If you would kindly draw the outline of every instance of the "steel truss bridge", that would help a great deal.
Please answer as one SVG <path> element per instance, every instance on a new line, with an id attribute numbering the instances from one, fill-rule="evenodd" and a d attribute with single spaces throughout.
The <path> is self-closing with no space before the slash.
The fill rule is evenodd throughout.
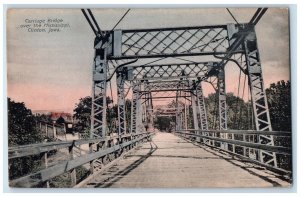
<path id="1" fill-rule="evenodd" d="M 91 11 L 83 11 L 96 36 L 94 43 L 95 53 L 93 69 L 93 85 L 91 127 L 90 136 L 86 139 L 77 140 L 72 142 L 56 142 L 9 148 L 9 159 L 13 159 L 33 155 L 41 155 L 42 169 L 32 174 L 10 181 L 10 186 L 29 187 L 45 184 L 49 187 L 49 180 L 64 173 L 69 173 L 71 177 L 71 186 L 77 185 L 76 170 L 80 166 L 89 165 L 89 173 L 92 174 L 111 163 L 141 142 L 147 142 L 154 134 L 154 119 L 163 116 L 174 117 L 176 122 L 173 134 L 181 138 L 200 145 L 221 151 L 220 153 L 230 155 L 235 158 L 260 166 L 290 180 L 291 176 L 291 171 L 278 166 L 278 156 L 283 154 L 286 159 L 291 159 L 291 147 L 275 146 L 274 138 L 282 138 L 290 140 L 291 132 L 272 131 L 269 112 L 263 78 L 262 67 L 255 30 L 255 26 L 267 9 L 259 8 L 249 23 L 241 24 L 228 24 L 207 26 L 147 29 L 101 31 Z M 234 62 L 247 77 L 250 90 L 254 118 L 255 130 L 233 130 L 227 127 L 227 113 L 225 76 L 230 76 L 230 73 L 225 73 L 225 67 L 228 62 Z M 116 76 L 117 85 L 118 131 L 109 131 L 107 124 L 107 99 L 108 85 L 113 76 Z M 203 83 L 209 83 L 217 93 L 218 104 L 219 130 L 209 128 L 206 105 L 203 93 Z M 48 165 L 47 156 L 51 150 L 68 149 L 69 158 L 55 165 Z M 154 100 L 172 98 L 175 102 L 175 107 L 162 110 L 158 113 L 154 113 Z M 126 115 L 125 99 L 131 94 L 130 120 Z M 172 59 L 163 63 L 143 63 L 143 60 L 152 59 Z M 89 151 L 82 153 L 79 148 L 83 145 L 89 146 Z M 192 57 L 205 57 L 206 61 L 195 61 Z M 179 63 L 180 58 L 186 60 Z M 192 122 L 192 128 L 187 122 Z M 76 155 L 76 150 L 81 152 Z"/>

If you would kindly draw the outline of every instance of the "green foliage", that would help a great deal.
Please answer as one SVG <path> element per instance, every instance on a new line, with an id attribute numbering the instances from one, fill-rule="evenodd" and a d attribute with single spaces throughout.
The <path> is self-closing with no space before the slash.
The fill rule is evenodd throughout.
<path id="1" fill-rule="evenodd" d="M 249 129 L 253 129 L 251 105 L 251 103 L 247 102 L 246 102 L 242 99 L 232 94 L 234 93 L 227 93 L 226 97 L 227 109 L 227 125 L 229 129 L 243 129 L 247 130 Z M 205 98 L 205 102 L 206 106 L 209 129 L 219 129 L 219 116 L 218 101 L 218 97 L 216 93 L 211 93 L 213 94 L 209 94 L 207 98 Z"/>
<path id="2" fill-rule="evenodd" d="M 73 116 L 76 120 L 77 122 L 74 127 L 75 131 L 84 132 L 84 131 L 88 131 L 90 128 L 91 119 L 90 118 L 91 114 L 92 98 L 89 96 L 80 99 L 78 104 L 76 104 L 76 106 L 74 110 L 74 114 Z"/>
<path id="3" fill-rule="evenodd" d="M 31 111 L 31 110 L 26 108 L 24 103 L 16 102 L 12 101 L 9 97 L 8 99 L 8 134 L 9 146 L 20 145 L 30 144 L 37 143 L 41 142 L 41 136 L 37 129 L 36 124 L 36 120 Z"/>
<path id="4" fill-rule="evenodd" d="M 273 130 L 280 131 L 291 131 L 291 92 L 290 81 L 286 82 L 282 80 L 272 84 L 266 90 L 271 121 Z M 292 166 L 292 161 L 290 156 L 281 155 L 277 155 L 278 166 L 285 169 L 290 170 Z M 291 147 L 291 139 L 284 137 L 274 137 L 274 142 L 276 146 L 280 146 Z"/>
<path id="5" fill-rule="evenodd" d="M 29 144 L 38 143 L 42 141 L 41 135 L 37 129 L 36 124 L 36 118 L 32 114 L 31 110 L 26 108 L 24 103 L 15 102 L 8 98 L 8 141 L 9 146 L 13 146 Z M 9 160 L 9 178 L 14 179 L 24 175 L 38 170 L 38 166 L 40 166 L 39 161 L 39 156 L 29 156 L 31 157 L 26 157 Z"/>
<path id="6" fill-rule="evenodd" d="M 270 117 L 273 129 L 273 130 L 280 131 L 291 131 L 291 98 L 290 81 L 286 82 L 282 80 L 283 81 L 278 81 L 275 85 L 275 83 L 271 84 L 269 88 L 266 89 L 266 91 L 270 113 Z"/>
<path id="7" fill-rule="evenodd" d="M 92 98 L 88 96 L 80 99 L 74 110 L 74 118 L 75 118 L 77 122 L 74 127 L 76 131 L 85 133 L 89 133 L 91 121 L 91 114 Z M 111 106 L 109 105 L 110 103 L 111 105 L 112 101 L 109 96 L 108 98 L 107 96 L 107 106 L 108 104 L 107 111 L 107 124 L 110 131 L 115 131 L 117 130 L 118 110 L 118 106 L 116 105 Z M 125 105 L 126 109 L 127 127 L 129 129 L 131 112 L 131 102 L 130 100 L 126 100 Z"/>
<path id="8" fill-rule="evenodd" d="M 26 175 L 37 171 L 39 170 L 41 165 L 40 158 L 39 156 L 29 156 L 27 157 L 17 158 L 9 160 L 9 179 L 12 180 Z"/>
<path id="9" fill-rule="evenodd" d="M 51 115 L 49 114 L 50 115 L 46 114 L 37 114 L 36 117 L 37 121 L 50 122 L 52 122 Z"/>

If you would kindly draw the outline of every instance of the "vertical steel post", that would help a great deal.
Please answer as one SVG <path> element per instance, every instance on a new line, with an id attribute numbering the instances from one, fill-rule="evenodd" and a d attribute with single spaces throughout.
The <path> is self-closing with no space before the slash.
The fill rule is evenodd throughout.
<path id="1" fill-rule="evenodd" d="M 224 68 L 222 65 L 219 69 L 218 78 L 218 91 L 219 109 L 219 124 L 220 130 L 227 130 L 227 116 L 226 97 L 225 78 L 225 73 Z M 228 144 L 226 143 L 221 142 L 221 148 L 225 150 L 228 150 Z M 221 133 L 220 136 L 222 138 L 227 139 L 227 134 L 223 133 Z"/>
<path id="2" fill-rule="evenodd" d="M 202 83 L 200 81 L 200 83 L 196 85 L 196 96 L 197 100 L 196 100 L 198 112 L 198 119 L 200 123 L 200 128 L 202 131 L 204 130 L 208 130 L 207 114 L 206 111 L 204 96 L 202 87 Z M 209 144 L 211 140 L 203 139 L 203 141 L 205 144 Z M 198 134 L 206 135 L 207 137 L 208 133 L 207 132 L 198 132 Z"/>
<path id="3" fill-rule="evenodd" d="M 175 129 L 176 127 L 176 131 L 182 130 L 181 123 L 181 116 L 180 118 L 181 114 L 179 102 L 179 99 L 180 93 L 178 90 L 176 93 L 175 105 L 176 103 L 176 115 L 175 119 L 176 123 Z"/>
<path id="4" fill-rule="evenodd" d="M 203 91 L 201 81 L 196 87 L 196 91 L 197 101 L 199 112 L 199 119 L 201 126 L 201 130 L 208 130 L 207 116 L 205 104 Z"/>
<path id="5" fill-rule="evenodd" d="M 140 95 L 138 94 L 140 94 L 139 89 L 139 83 L 137 82 L 132 82 L 132 88 L 133 94 L 132 94 L 131 111 L 131 126 L 130 131 L 131 133 L 135 133 L 137 128 L 137 112 L 138 108 L 137 110 L 138 100 Z"/>
<path id="6" fill-rule="evenodd" d="M 271 123 L 270 118 L 266 95 L 263 78 L 262 69 L 259 52 L 257 45 L 256 32 L 255 34 L 254 26 L 247 26 L 249 32 L 244 41 L 244 46 L 247 66 L 248 76 L 251 94 L 252 102 L 253 107 L 256 130 L 261 131 L 272 131 Z M 259 150 L 259 160 L 264 163 L 277 167 L 277 161 L 275 152 L 270 152 L 262 150 Z M 267 135 L 259 135 L 259 143 L 264 144 L 270 145 L 274 146 L 274 141 L 273 136 Z"/>
<path id="7" fill-rule="evenodd" d="M 197 115 L 197 109 L 195 96 L 196 92 L 194 89 L 191 93 L 191 97 L 192 107 L 193 117 L 194 129 L 199 130 L 199 127 Z"/>
<path id="8" fill-rule="evenodd" d="M 91 123 L 90 138 L 99 137 L 105 137 L 107 124 L 106 120 L 107 110 L 106 96 L 107 84 L 107 72 L 108 68 L 107 57 L 107 50 L 108 44 L 107 39 L 103 38 L 96 37 L 95 42 L 95 54 L 93 70 L 93 77 L 92 100 L 92 106 Z"/>
<path id="9" fill-rule="evenodd" d="M 121 135 L 125 134 L 126 132 L 126 117 L 125 102 L 124 87 L 125 81 L 125 77 L 121 70 L 120 69 L 117 73 L 117 85 L 118 103 L 118 134 Z"/>
<path id="10" fill-rule="evenodd" d="M 191 99 L 192 107 L 193 117 L 194 129 L 197 131 L 194 133 L 198 134 L 199 133 L 198 129 L 199 131 L 199 127 L 198 112 L 198 108 L 196 102 L 197 98 L 196 94 L 196 90 L 192 90 L 191 93 Z M 196 137 L 196 141 L 199 142 L 200 142 L 201 138 L 200 140 L 200 137 Z"/>
<path id="11" fill-rule="evenodd" d="M 145 95 L 146 111 L 146 122 L 147 130 L 153 130 L 153 126 L 154 122 L 153 117 L 153 111 L 152 98 L 150 90 L 149 92 L 146 92 Z"/>

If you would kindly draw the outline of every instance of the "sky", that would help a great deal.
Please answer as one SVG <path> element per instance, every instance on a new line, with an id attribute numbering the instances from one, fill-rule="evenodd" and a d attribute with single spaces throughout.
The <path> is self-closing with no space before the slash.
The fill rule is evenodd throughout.
<path id="1" fill-rule="evenodd" d="M 92 70 L 94 51 L 93 47 L 94 35 L 80 9 L 10 9 L 7 13 L 7 95 L 15 101 L 24 102 L 29 109 L 36 110 L 46 110 L 72 112 L 80 98 L 91 95 L 92 79 Z M 280 80 L 286 80 L 290 79 L 289 48 L 289 36 L 288 9 L 270 8 L 256 26 L 256 31 L 262 64 L 265 87 Z M 156 28 L 165 27 L 216 25 L 235 23 L 225 8 L 204 8 L 190 9 L 131 9 L 116 29 Z M 43 32 L 28 32 L 26 28 L 21 28 L 20 25 L 26 24 L 26 19 L 33 20 L 61 19 L 70 26 L 58 32 L 49 33 Z M 92 9 L 95 16 L 102 30 L 110 30 L 128 9 Z M 237 83 L 239 75 L 239 71 L 235 65 L 229 64 L 226 68 L 226 86 L 227 92 L 237 92 Z M 239 23 L 248 22 L 257 10 L 252 8 L 229 8 Z M 212 92 L 211 88 L 204 86 L 204 94 L 206 95 Z M 116 101 L 115 79 L 112 83 L 113 95 Z"/>

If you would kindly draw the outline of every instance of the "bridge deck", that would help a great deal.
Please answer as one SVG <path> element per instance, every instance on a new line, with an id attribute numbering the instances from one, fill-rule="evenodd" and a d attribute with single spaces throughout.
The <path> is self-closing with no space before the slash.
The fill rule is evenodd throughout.
<path id="1" fill-rule="evenodd" d="M 196 146 L 170 133 L 157 133 L 153 138 L 153 142 L 147 142 L 135 151 L 101 174 L 97 175 L 87 183 L 84 187 L 141 188 L 205 188 L 228 187 L 261 187 L 288 186 L 291 184 L 278 178 L 271 172 L 250 164 L 235 160 L 228 156 L 221 155 L 221 154 L 208 148 Z"/>

